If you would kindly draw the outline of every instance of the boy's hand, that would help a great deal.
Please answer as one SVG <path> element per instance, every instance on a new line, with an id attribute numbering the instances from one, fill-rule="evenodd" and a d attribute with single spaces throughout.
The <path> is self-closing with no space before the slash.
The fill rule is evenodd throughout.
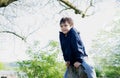
<path id="1" fill-rule="evenodd" d="M 75 62 L 74 65 L 75 68 L 77 68 L 82 64 L 79 62 Z"/>
<path id="2" fill-rule="evenodd" d="M 71 64 L 70 63 L 69 61 L 66 61 L 66 65 L 67 67 Z"/>

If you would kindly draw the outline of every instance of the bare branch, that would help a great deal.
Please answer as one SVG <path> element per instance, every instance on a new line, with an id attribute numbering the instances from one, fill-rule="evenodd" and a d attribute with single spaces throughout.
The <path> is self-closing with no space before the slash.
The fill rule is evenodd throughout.
<path id="1" fill-rule="evenodd" d="M 70 8 L 74 10 L 75 12 L 75 14 L 80 14 L 84 13 L 75 6 L 67 0 L 58 0 L 60 1 L 66 5 Z"/>
<path id="2" fill-rule="evenodd" d="M 61 6 L 66 7 L 64 8 L 68 8 L 68 6 L 64 5 L 62 1 L 61 3 L 61 1 L 57 0 Z"/>
<path id="3" fill-rule="evenodd" d="M 63 6 L 67 9 L 63 9 L 62 11 L 67 10 L 69 7 L 69 9 L 73 9 L 75 12 L 75 14 L 81 14 L 83 19 L 85 16 L 91 16 L 86 14 L 88 10 L 92 5 L 93 8 L 93 0 L 90 0 L 90 4 L 89 5 L 85 10 L 86 11 L 83 11 L 79 9 L 68 0 L 58 0 L 60 4 L 60 2 L 61 2 L 65 4 L 64 6 L 62 3 L 62 7 Z M 65 7 L 65 5 L 66 5 L 66 6 Z"/>
<path id="4" fill-rule="evenodd" d="M 0 31 L 0 33 L 9 33 L 14 35 L 20 38 L 25 42 L 26 42 L 26 37 L 22 36 L 21 36 L 18 34 L 14 32 L 10 31 Z"/>
<path id="5" fill-rule="evenodd" d="M 0 7 L 5 7 L 14 2 L 14 1 L 18 1 L 16 0 L 0 0 Z"/>

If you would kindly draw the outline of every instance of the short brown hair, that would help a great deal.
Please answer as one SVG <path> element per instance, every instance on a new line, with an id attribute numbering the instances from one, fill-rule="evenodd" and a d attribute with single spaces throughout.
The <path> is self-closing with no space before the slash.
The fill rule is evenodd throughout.
<path id="1" fill-rule="evenodd" d="M 61 18 L 60 22 L 60 26 L 62 23 L 66 23 L 66 22 L 70 24 L 70 26 L 74 26 L 72 25 L 74 24 L 72 18 L 68 17 L 65 17 Z"/>

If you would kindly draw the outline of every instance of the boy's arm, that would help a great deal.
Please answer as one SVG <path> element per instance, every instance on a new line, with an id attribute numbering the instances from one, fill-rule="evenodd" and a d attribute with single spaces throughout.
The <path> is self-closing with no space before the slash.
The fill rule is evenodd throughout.
<path id="1" fill-rule="evenodd" d="M 71 45 L 75 53 L 76 61 L 77 61 L 81 63 L 82 63 L 82 59 L 81 58 L 84 54 L 83 48 L 85 47 L 83 45 L 81 39 L 79 35 L 76 31 L 73 31 L 71 35 Z"/>
<path id="2" fill-rule="evenodd" d="M 67 49 L 64 48 L 62 42 L 64 40 L 63 35 L 60 31 L 60 33 L 59 37 L 60 41 L 61 49 L 63 53 L 63 57 L 65 61 L 65 62 L 69 62 L 70 60 L 70 51 L 69 46 L 66 46 Z"/>

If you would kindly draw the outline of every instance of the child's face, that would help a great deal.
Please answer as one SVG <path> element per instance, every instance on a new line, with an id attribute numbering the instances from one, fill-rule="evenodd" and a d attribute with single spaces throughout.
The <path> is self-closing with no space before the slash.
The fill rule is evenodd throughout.
<path id="1" fill-rule="evenodd" d="M 67 22 L 63 23 L 60 25 L 61 29 L 61 31 L 65 34 L 67 34 L 72 27 L 73 26 L 69 26 L 71 25 Z"/>

